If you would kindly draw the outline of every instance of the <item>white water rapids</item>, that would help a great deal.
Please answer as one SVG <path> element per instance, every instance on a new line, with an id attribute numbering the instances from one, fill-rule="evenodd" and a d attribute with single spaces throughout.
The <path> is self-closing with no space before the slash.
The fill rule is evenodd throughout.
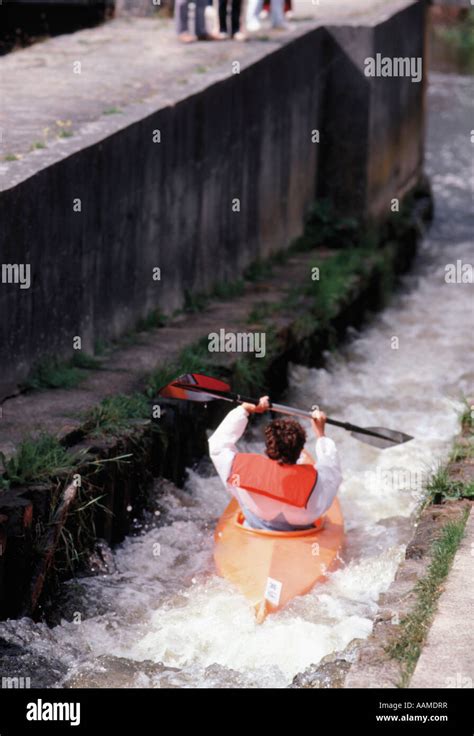
<path id="1" fill-rule="evenodd" d="M 415 441 L 381 452 L 355 440 L 341 430 L 327 429 L 340 449 L 344 476 L 340 497 L 348 530 L 342 565 L 326 582 L 258 626 L 245 600 L 212 571 L 212 530 L 228 499 L 219 479 L 190 472 L 186 493 L 159 500 L 167 508 L 165 523 L 126 539 L 115 551 L 116 573 L 70 582 L 61 608 L 65 619 L 53 629 L 26 619 L 0 623 L 0 636 L 18 651 L 18 674 L 31 675 L 33 685 L 180 687 L 285 687 L 296 674 L 328 653 L 343 649 L 351 640 L 370 634 L 379 596 L 391 584 L 410 536 L 426 473 L 446 458 L 459 427 L 462 394 L 472 394 L 473 297 L 471 284 L 447 284 L 444 279 L 446 263 L 473 262 L 470 216 L 471 205 L 472 145 L 469 140 L 469 82 L 465 77 L 434 75 L 431 81 L 427 167 L 434 187 L 436 216 L 413 269 L 389 307 L 330 357 L 322 370 L 293 366 L 287 402 L 306 408 L 317 402 L 331 415 L 363 425 L 383 425 L 413 434 Z M 81 612 L 80 623 L 74 622 L 74 612 Z M 250 446 L 261 448 L 257 436 Z"/>

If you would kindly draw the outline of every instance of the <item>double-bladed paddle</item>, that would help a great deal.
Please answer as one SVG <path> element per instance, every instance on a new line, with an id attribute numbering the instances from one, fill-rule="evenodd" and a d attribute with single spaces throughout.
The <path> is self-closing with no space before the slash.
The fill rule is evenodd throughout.
<path id="1" fill-rule="evenodd" d="M 223 381 L 206 375 L 194 373 L 188 373 L 179 377 L 159 390 L 158 394 L 160 397 L 201 402 L 207 402 L 211 400 L 218 399 L 240 404 L 245 403 L 258 404 L 258 400 L 231 391 L 231 387 Z M 413 437 L 402 432 L 388 429 L 383 427 L 370 427 L 362 428 L 348 422 L 327 418 L 326 423 L 342 428 L 350 432 L 357 439 L 380 449 L 384 449 L 398 445 L 413 439 Z M 311 419 L 311 412 L 275 403 L 270 403 L 270 411 L 288 415 Z"/>

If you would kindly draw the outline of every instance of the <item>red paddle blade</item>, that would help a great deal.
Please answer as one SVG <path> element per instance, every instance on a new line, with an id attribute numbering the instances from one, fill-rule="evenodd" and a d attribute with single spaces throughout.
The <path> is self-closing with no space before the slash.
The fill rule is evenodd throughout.
<path id="1" fill-rule="evenodd" d="M 181 375 L 169 384 L 159 390 L 158 395 L 164 398 L 180 399 L 201 402 L 206 402 L 219 397 L 205 392 L 207 391 L 230 392 L 230 386 L 221 380 L 200 374 L 192 373 Z"/>

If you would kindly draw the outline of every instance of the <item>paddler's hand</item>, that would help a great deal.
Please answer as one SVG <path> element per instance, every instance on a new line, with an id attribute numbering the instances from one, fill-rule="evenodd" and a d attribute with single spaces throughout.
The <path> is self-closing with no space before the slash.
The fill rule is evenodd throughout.
<path id="1" fill-rule="evenodd" d="M 243 403 L 242 406 L 249 414 L 262 413 L 266 411 L 270 408 L 270 401 L 268 396 L 264 396 L 259 399 L 259 403 L 256 405 L 249 403 Z"/>
<path id="2" fill-rule="evenodd" d="M 315 409 L 312 413 L 312 418 L 311 422 L 315 435 L 319 438 L 325 436 L 325 430 L 326 416 L 324 412 Z"/>

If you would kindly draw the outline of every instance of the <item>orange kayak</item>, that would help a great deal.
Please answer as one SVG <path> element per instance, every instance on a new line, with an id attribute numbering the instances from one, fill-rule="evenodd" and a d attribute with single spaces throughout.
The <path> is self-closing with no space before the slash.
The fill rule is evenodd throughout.
<path id="1" fill-rule="evenodd" d="M 295 597 L 309 592 L 316 583 L 324 580 L 326 573 L 337 566 L 338 554 L 343 545 L 344 533 L 343 517 L 337 498 L 324 517 L 323 522 L 313 529 L 290 532 L 282 532 L 250 529 L 242 526 L 243 516 L 236 500 L 232 499 L 216 526 L 214 557 L 219 574 L 234 584 L 249 601 L 255 610 L 257 622 L 262 622 L 267 614 L 279 610 Z"/>

